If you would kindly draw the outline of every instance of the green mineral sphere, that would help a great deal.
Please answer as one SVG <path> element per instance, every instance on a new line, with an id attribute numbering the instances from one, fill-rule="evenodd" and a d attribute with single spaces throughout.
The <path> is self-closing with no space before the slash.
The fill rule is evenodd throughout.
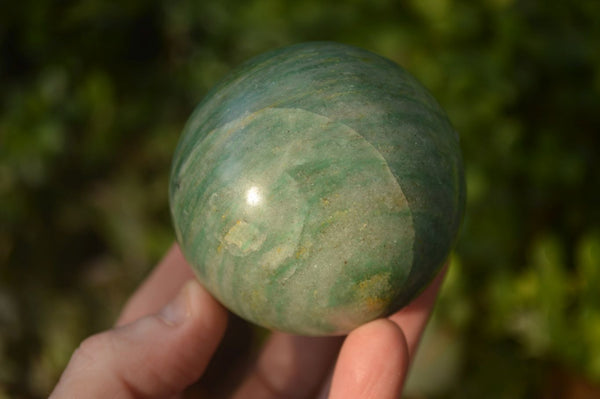
<path id="1" fill-rule="evenodd" d="M 463 215 L 465 188 L 459 138 L 438 103 L 417 81 L 398 65 L 373 53 L 347 45 L 320 42 L 295 45 L 260 55 L 234 70 L 207 95 L 189 119 L 174 155 L 170 184 L 170 206 L 178 243 L 200 281 L 221 303 L 240 316 L 265 327 L 298 334 L 315 335 L 343 334 L 364 323 L 393 313 L 411 301 L 435 277 L 451 250 Z"/>

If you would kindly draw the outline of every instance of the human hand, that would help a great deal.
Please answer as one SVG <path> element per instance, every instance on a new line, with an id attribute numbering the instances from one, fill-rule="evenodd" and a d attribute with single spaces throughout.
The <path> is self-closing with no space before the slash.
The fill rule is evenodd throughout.
<path id="1" fill-rule="evenodd" d="M 87 338 L 75 352 L 50 398 L 164 398 L 179 397 L 183 391 L 203 374 L 225 331 L 227 322 L 227 312 L 195 279 L 177 245 L 174 245 L 158 266 L 128 301 L 114 329 Z M 423 293 L 408 306 L 386 319 L 375 320 L 352 331 L 342 342 L 340 337 L 310 338 L 275 332 L 271 334 L 252 368 L 233 395 L 233 399 L 256 398 L 396 398 L 400 395 L 406 374 L 427 321 L 445 273 L 441 272 Z"/>

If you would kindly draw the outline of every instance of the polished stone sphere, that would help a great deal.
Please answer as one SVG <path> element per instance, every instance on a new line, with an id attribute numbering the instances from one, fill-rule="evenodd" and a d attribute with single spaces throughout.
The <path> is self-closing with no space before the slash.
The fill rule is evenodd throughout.
<path id="1" fill-rule="evenodd" d="M 271 329 L 306 335 L 343 334 L 366 322 L 389 315 L 410 302 L 436 275 L 452 248 L 463 215 L 465 191 L 459 139 L 438 103 L 411 75 L 391 61 L 353 46 L 324 42 L 297 44 L 258 56 L 234 70 L 207 95 L 189 119 L 174 155 L 170 185 L 170 204 L 177 240 L 200 281 L 222 304 L 241 317 Z"/>

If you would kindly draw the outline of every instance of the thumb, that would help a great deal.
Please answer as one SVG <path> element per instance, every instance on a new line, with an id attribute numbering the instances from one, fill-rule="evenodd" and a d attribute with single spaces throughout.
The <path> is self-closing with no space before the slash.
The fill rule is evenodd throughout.
<path id="1" fill-rule="evenodd" d="M 153 398 L 170 396 L 180 392 L 201 376 L 224 334 L 227 317 L 226 312 L 196 281 L 192 280 L 185 285 L 177 296 L 158 314 L 145 317 L 127 325 L 95 335 L 85 340 L 74 353 L 56 388 L 50 397 L 54 399 L 79 397 L 94 398 L 116 397 L 123 398 Z"/>

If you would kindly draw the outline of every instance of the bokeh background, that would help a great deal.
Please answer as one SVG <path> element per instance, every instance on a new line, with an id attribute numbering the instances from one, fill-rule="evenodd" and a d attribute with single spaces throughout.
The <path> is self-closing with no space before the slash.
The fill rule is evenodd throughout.
<path id="1" fill-rule="evenodd" d="M 48 394 L 76 346 L 86 336 L 110 326 L 127 297 L 174 240 L 167 204 L 168 175 L 172 153 L 187 117 L 209 88 L 233 67 L 252 56 L 275 47 L 307 40 L 333 40 L 360 46 L 394 59 L 419 79 L 442 104 L 462 139 L 468 188 L 467 212 L 452 266 L 404 396 L 411 398 L 600 398 L 600 70 L 600 1 L 594 0 L 345 0 L 333 1 L 221 0 L 217 1 L 97 0 L 72 1 L 20 0 L 0 5 L 0 398 L 42 398 Z"/>

